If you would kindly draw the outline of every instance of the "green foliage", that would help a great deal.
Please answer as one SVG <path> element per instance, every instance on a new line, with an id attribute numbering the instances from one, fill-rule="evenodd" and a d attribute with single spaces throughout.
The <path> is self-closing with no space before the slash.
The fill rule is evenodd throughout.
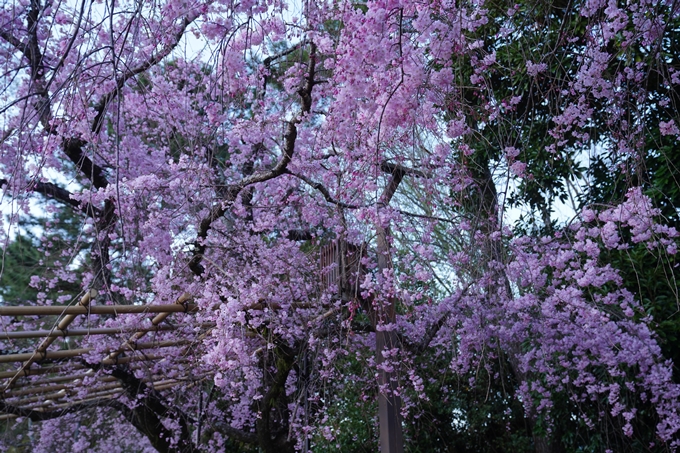
<path id="1" fill-rule="evenodd" d="M 36 288 L 30 286 L 31 277 L 34 273 L 39 271 L 42 254 L 34 242 L 36 239 L 29 234 L 18 236 L 3 249 L 3 270 L 0 279 L 0 293 L 6 305 L 9 303 L 13 304 L 36 300 L 38 291 Z"/>
<path id="2" fill-rule="evenodd" d="M 449 369 L 451 357 L 428 354 L 420 357 L 417 366 L 423 374 L 431 376 L 425 383 L 425 391 L 428 398 L 419 408 L 423 415 L 413 420 L 412 425 L 406 427 L 406 433 L 410 447 L 408 451 L 415 453 L 436 452 L 530 452 L 533 448 L 530 433 L 526 425 L 523 408 L 514 396 L 514 379 L 506 366 L 499 366 L 503 362 L 497 361 L 494 367 L 483 367 L 467 375 L 457 375 Z M 470 384 L 473 379 L 476 385 Z"/>
<path id="3" fill-rule="evenodd" d="M 365 381 L 346 379 L 339 383 L 324 396 L 320 396 L 327 416 L 325 424 L 326 428 L 317 433 L 310 442 L 310 447 L 315 453 L 345 451 L 358 452 L 378 452 L 377 385 L 366 385 Z M 366 369 L 366 362 L 351 354 L 336 365 L 346 371 L 347 376 L 361 375 Z M 373 352 L 367 351 L 368 355 Z"/>
<path id="4" fill-rule="evenodd" d="M 56 211 L 53 216 L 19 224 L 19 234 L 2 249 L 3 259 L 3 270 L 0 276 L 0 295 L 5 305 L 16 305 L 49 300 L 53 303 L 65 302 L 59 296 L 71 298 L 80 292 L 80 283 L 77 277 L 82 271 L 85 261 L 81 253 L 85 247 L 84 242 L 73 241 L 80 235 L 80 218 L 69 208 L 64 208 Z M 64 267 L 78 270 L 75 275 L 63 272 Z M 75 250 L 71 247 L 74 242 L 80 245 Z M 31 284 L 32 277 L 39 279 Z"/>

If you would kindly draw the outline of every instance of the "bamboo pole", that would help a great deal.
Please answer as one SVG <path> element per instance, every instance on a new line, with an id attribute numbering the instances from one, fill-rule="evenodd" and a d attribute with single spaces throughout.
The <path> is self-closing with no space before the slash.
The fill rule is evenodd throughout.
<path id="1" fill-rule="evenodd" d="M 145 331 L 139 331 L 134 334 L 116 350 L 110 353 L 105 360 L 115 360 L 121 353 L 125 351 L 128 345 L 136 343 L 140 339 L 148 332 Z M 179 307 L 186 307 L 188 302 L 193 297 L 187 293 L 183 293 L 175 302 L 172 306 Z M 170 314 L 170 311 L 157 314 L 152 320 L 151 323 L 153 326 L 157 326 L 167 318 Z"/>
<path id="2" fill-rule="evenodd" d="M 63 384 L 34 388 L 29 388 L 7 392 L 3 395 L 3 399 L 8 400 L 18 398 L 22 396 L 31 395 L 31 397 L 22 399 L 19 401 L 11 404 L 18 406 L 43 400 L 50 400 L 66 391 L 68 395 L 74 391 L 76 386 L 82 383 L 79 375 L 69 384 Z M 168 384 L 175 385 L 184 382 L 193 382 L 205 379 L 210 374 L 204 374 L 188 379 L 175 378 L 169 379 L 162 379 L 164 376 L 156 375 L 141 378 L 141 380 L 149 385 L 152 389 L 157 390 L 166 389 Z M 98 379 L 97 384 L 106 383 L 110 383 L 90 389 L 90 393 L 87 397 L 105 392 L 109 392 L 122 387 L 118 379 L 112 376 L 103 376 Z M 51 399 L 49 395 L 42 395 L 40 394 L 53 392 Z"/>
<path id="3" fill-rule="evenodd" d="M 0 316 L 34 316 L 49 315 L 94 314 L 98 315 L 107 314 L 155 313 L 175 313 L 179 312 L 194 313 L 198 311 L 198 306 L 191 304 L 182 305 L 174 304 L 168 304 L 166 305 L 118 305 L 88 306 L 90 307 L 76 306 L 63 307 L 57 306 L 40 306 L 36 307 L 28 306 L 6 306 L 0 307 Z"/>
<path id="4" fill-rule="evenodd" d="M 0 363 L 7 363 L 16 362 L 33 359 L 31 363 L 47 359 L 53 359 L 66 358 L 78 356 L 92 351 L 95 348 L 80 348 L 80 349 L 53 351 L 47 351 L 40 353 L 36 352 L 4 355 L 0 355 Z M 188 340 L 172 340 L 167 341 L 140 343 L 126 343 L 126 350 L 141 350 L 185 345 L 191 342 Z M 25 373 L 24 367 L 16 371 L 19 376 Z"/>
<path id="5" fill-rule="evenodd" d="M 136 357 L 126 357 L 111 359 L 104 359 L 98 363 L 104 366 L 109 366 L 128 363 L 134 361 L 142 361 L 161 360 L 167 357 L 164 355 L 143 355 Z"/>
<path id="6" fill-rule="evenodd" d="M 84 373 L 76 374 L 72 374 L 30 381 L 23 382 L 15 385 L 14 389 L 25 387 L 36 387 L 38 386 L 55 384 L 67 381 L 72 381 L 81 380 L 94 375 L 95 371 L 84 366 L 82 366 L 78 369 L 88 369 Z M 129 366 L 133 369 L 139 369 L 140 367 L 138 363 Z M 180 359 L 174 363 L 186 363 L 187 359 Z M 109 378 L 108 376 L 104 376 L 101 380 L 105 380 Z M 73 371 L 74 368 L 72 368 L 66 371 Z M 152 375 L 159 378 L 163 376 Z"/>
<path id="7" fill-rule="evenodd" d="M 77 403 L 75 402 L 59 402 L 64 398 L 69 396 L 69 394 L 66 390 L 62 390 L 55 393 L 25 398 L 8 404 L 12 404 L 17 407 L 24 409 L 29 409 L 33 410 L 41 408 L 49 408 L 51 409 L 64 408 Z M 102 390 L 98 392 L 94 392 L 88 395 L 88 399 L 97 399 L 103 396 L 107 396 L 115 394 L 119 394 L 123 392 L 123 388 L 116 384 L 110 384 L 106 386 L 101 386 Z"/>
<path id="8" fill-rule="evenodd" d="M 55 404 L 53 400 L 44 399 L 37 404 L 30 404 L 19 406 L 23 409 L 33 409 L 37 412 L 44 412 L 43 408 L 58 409 L 64 409 L 75 404 L 80 404 L 93 401 L 108 399 L 118 396 L 122 393 L 123 389 L 121 388 L 94 393 L 83 399 L 68 403 Z M 184 381 L 166 380 L 152 383 L 154 389 L 158 391 L 172 388 L 182 383 Z M 0 421 L 17 418 L 19 416 L 12 414 L 0 414 Z M 63 396 L 58 393 L 57 395 L 60 400 Z M 41 399 L 46 397 L 44 395 Z"/>
<path id="9" fill-rule="evenodd" d="M 70 381 L 78 379 L 82 379 L 94 375 L 95 371 L 90 369 L 84 373 L 80 374 L 73 374 L 48 378 L 37 380 L 25 382 L 17 384 L 13 387 L 15 389 L 28 386 L 33 387 L 48 384 L 53 384 L 66 381 Z"/>
<path id="10" fill-rule="evenodd" d="M 0 333 L 0 340 L 8 340 L 33 338 L 54 337 L 89 336 L 90 335 L 111 335 L 135 332 L 146 332 L 171 331 L 176 330 L 176 326 L 166 325 L 153 325 L 148 327 L 130 328 L 126 326 L 105 328 L 69 329 L 63 331 L 57 330 L 34 330 L 7 332 Z M 214 327 L 216 323 L 202 323 L 198 326 L 202 328 L 209 327 Z"/>
<path id="11" fill-rule="evenodd" d="M 61 372 L 62 371 L 71 371 L 83 369 L 87 369 L 86 365 L 78 364 L 72 365 L 62 365 L 28 369 L 21 372 L 21 376 L 30 376 Z M 14 376 L 20 371 L 18 370 L 11 370 L 9 371 L 0 372 L 0 379 L 12 378 Z"/>
<path id="12" fill-rule="evenodd" d="M 45 409 L 53 410 L 67 408 L 71 405 L 85 403 L 87 402 L 112 398 L 116 396 L 120 396 L 122 389 L 117 391 L 108 391 L 101 395 L 93 395 L 86 398 L 69 403 L 57 403 L 52 400 L 46 400 L 20 406 L 15 405 L 15 407 L 26 410 L 31 410 L 37 412 L 45 412 Z M 12 414 L 0 415 L 0 420 L 11 418 L 16 418 L 19 416 Z"/>
<path id="13" fill-rule="evenodd" d="M 37 395 L 24 398 L 14 402 L 8 403 L 23 408 L 35 408 L 43 406 L 62 407 L 67 407 L 77 402 L 62 403 L 55 406 L 54 403 L 70 395 L 75 390 L 72 386 L 46 395 Z M 106 396 L 123 392 L 124 390 L 120 383 L 114 378 L 115 382 L 113 382 L 91 389 L 91 393 L 86 396 L 86 399 L 97 399 Z M 154 382 L 149 382 L 149 387 L 155 390 L 161 390 L 170 388 L 182 383 L 183 381 L 172 379 L 167 379 Z M 5 396 L 6 400 L 16 398 L 13 396 Z"/>
<path id="14" fill-rule="evenodd" d="M 42 374 L 42 369 L 30 370 L 30 365 L 36 361 L 51 358 L 73 357 L 92 350 L 92 348 L 85 348 L 67 351 L 46 351 L 56 337 L 69 335 L 68 327 L 78 314 L 90 313 L 97 314 L 111 310 L 111 313 L 146 313 L 155 312 L 159 314 L 153 318 L 151 328 L 137 330 L 127 341 L 101 361 L 102 365 L 121 363 L 135 357 L 118 358 L 123 351 L 184 345 L 190 343 L 186 340 L 170 341 L 154 343 L 141 343 L 137 342 L 149 331 L 168 330 L 173 329 L 158 325 L 173 312 L 196 312 L 196 306 L 187 303 L 192 297 L 185 292 L 173 305 L 149 306 L 103 306 L 93 307 L 89 306 L 90 300 L 97 295 L 93 289 L 81 299 L 78 307 L 0 307 L 0 315 L 18 316 L 25 314 L 66 314 L 54 331 L 34 331 L 9 333 L 8 338 L 13 334 L 18 338 L 32 338 L 37 335 L 46 336 L 34 353 L 0 356 L 0 363 L 7 363 L 12 361 L 27 360 L 15 374 L 7 373 L 11 378 L 5 389 L 11 387 L 21 375 Z M 3 397 L 11 399 L 25 395 L 36 395 L 22 400 L 19 404 L 41 401 L 41 405 L 53 404 L 52 399 L 62 399 L 80 383 L 77 379 L 71 384 L 62 384 L 36 388 L 30 388 L 13 392 Z M 99 395 L 122 391 L 118 381 L 95 389 L 94 395 Z M 161 390 L 178 385 L 182 381 L 166 380 L 150 384 L 154 389 Z M 119 333 L 120 329 L 97 329 L 99 334 Z M 76 330 L 76 334 L 92 334 L 92 329 Z M 57 382 L 63 382 L 69 378 L 51 378 Z M 100 382 L 106 382 L 114 379 L 103 377 Z M 65 407 L 75 403 L 67 403 Z"/>
<path id="15" fill-rule="evenodd" d="M 47 351 L 39 354 L 37 351 L 27 353 L 0 355 L 0 363 L 4 363 L 21 362 L 30 360 L 31 363 L 47 359 L 57 359 L 73 357 L 92 351 L 92 348 L 80 348 L 80 349 L 52 351 Z M 25 368 L 23 366 L 14 373 L 20 377 L 23 373 Z M 11 381 L 13 384 L 14 380 Z"/>
<path id="16" fill-rule="evenodd" d="M 90 369 L 90 367 L 80 364 L 76 364 L 74 365 L 65 365 L 37 368 L 24 370 L 21 374 L 23 376 L 29 376 L 53 373 L 56 373 L 62 371 L 69 371 L 85 369 Z M 137 362 L 150 361 L 164 359 L 166 355 L 135 355 L 137 356 L 124 357 L 109 361 L 99 363 L 99 365 L 109 365 L 124 364 L 132 362 Z M 13 371 L 0 372 L 0 379 L 10 378 L 17 374 L 18 370 L 11 370 Z"/>
<path id="17" fill-rule="evenodd" d="M 41 387 L 27 388 L 20 390 L 5 391 L 3 398 L 9 399 L 27 395 L 47 393 L 62 390 L 73 388 L 74 382 L 68 384 L 63 384 L 47 386 Z"/>
<path id="18" fill-rule="evenodd" d="M 151 332 L 160 331 L 170 331 L 176 328 L 168 325 L 166 326 L 156 326 L 134 329 L 108 328 L 75 329 L 57 330 L 35 330 L 8 332 L 0 333 L 0 340 L 8 340 L 34 338 L 53 337 L 85 336 L 92 335 L 108 335 L 139 331 Z"/>
<path id="19" fill-rule="evenodd" d="M 9 399 L 27 395 L 36 395 L 44 393 L 55 392 L 61 390 L 68 390 L 81 383 L 84 378 L 94 376 L 94 371 L 90 370 L 89 372 L 81 375 L 60 376 L 51 380 L 45 380 L 41 382 L 35 382 L 26 384 L 21 388 L 17 389 L 16 387 L 4 393 L 3 398 Z M 146 377 L 140 378 L 144 382 L 155 382 L 160 379 L 159 383 L 165 384 L 168 379 L 162 381 L 163 375 L 152 375 L 150 378 Z M 96 383 L 118 382 L 118 379 L 112 376 L 99 376 Z M 64 384 L 59 384 L 59 382 L 72 381 Z M 50 384 L 45 386 L 38 386 L 42 384 Z M 206 374 L 199 377 L 204 378 Z M 179 379 L 169 379 L 172 381 Z"/>
<path id="20" fill-rule="evenodd" d="M 4 398 L 8 399 L 27 395 L 53 392 L 58 391 L 63 389 L 68 390 L 81 383 L 84 376 L 69 376 L 71 382 L 66 384 L 61 384 L 38 387 L 30 387 L 19 390 L 13 389 L 4 393 Z M 115 382 L 119 381 L 113 376 L 102 376 L 97 379 L 97 383 Z"/>
<path id="21" fill-rule="evenodd" d="M 57 400 L 67 396 L 67 391 L 63 389 L 56 392 L 39 395 L 29 397 L 23 399 L 18 402 L 14 402 L 14 406 L 22 406 L 31 403 L 40 402 L 44 402 Z"/>

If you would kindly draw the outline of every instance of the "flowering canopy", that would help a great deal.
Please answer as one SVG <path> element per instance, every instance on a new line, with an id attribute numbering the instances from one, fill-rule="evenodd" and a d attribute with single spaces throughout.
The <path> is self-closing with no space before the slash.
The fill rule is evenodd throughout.
<path id="1" fill-rule="evenodd" d="M 161 325 L 133 316 L 89 313 L 58 329 L 116 328 L 124 337 L 85 335 L 63 348 L 87 349 L 78 360 L 59 365 L 60 375 L 78 375 L 54 407 L 21 398 L 16 375 L 2 405 L 6 414 L 42 421 L 35 451 L 52 449 L 62 430 L 84 411 L 93 414 L 72 450 L 112 448 L 106 430 L 125 436 L 125 423 L 134 424 L 148 449 L 186 451 L 256 445 L 264 451 L 295 451 L 343 440 L 340 413 L 359 400 L 372 401 L 376 394 L 390 395 L 406 421 L 406 443 L 422 434 L 410 430 L 433 396 L 486 387 L 508 407 L 501 420 L 526 419 L 535 451 L 552 451 L 563 439 L 557 416 L 612 434 L 600 445 L 625 448 L 627 436 L 645 443 L 644 448 L 674 448 L 680 427 L 680 390 L 655 329 L 654 306 L 626 276 L 632 265 L 622 255 L 653 257 L 672 283 L 678 233 L 663 216 L 678 216 L 666 166 L 650 167 L 677 145 L 679 4 L 646 0 L 562 2 L 448 1 L 287 2 L 283 1 L 49 2 L 26 0 L 7 3 L 0 12 L 0 60 L 3 70 L 0 109 L 0 175 L 5 205 L 2 234 L 6 253 L 26 218 L 40 218 L 31 243 L 44 254 L 31 271 L 32 300 L 2 298 L 5 305 L 63 306 L 98 291 L 89 306 L 161 304 L 192 300 L 197 312 L 170 316 L 173 326 L 152 335 L 164 352 L 135 366 L 108 357 L 130 334 Z M 55 318 L 3 317 L 3 332 L 52 328 Z M 2 342 L 6 351 L 32 352 L 36 346 L 12 338 Z M 576 217 L 552 215 L 571 198 Z M 17 359 L 23 370 L 39 370 L 39 359 Z M 463 414 L 445 429 L 473 424 Z M 102 394 L 101 382 L 112 382 L 120 392 Z M 458 388 L 438 375 L 456 375 Z"/>

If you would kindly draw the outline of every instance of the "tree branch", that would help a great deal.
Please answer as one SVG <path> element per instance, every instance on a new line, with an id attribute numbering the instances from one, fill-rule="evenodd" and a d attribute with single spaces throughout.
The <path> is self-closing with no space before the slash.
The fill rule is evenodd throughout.
<path id="1" fill-rule="evenodd" d="M 426 175 L 421 171 L 402 166 L 403 165 L 387 162 L 389 161 L 383 161 L 380 165 L 381 172 L 382 171 L 393 175 L 399 173 L 402 177 L 408 175 L 418 177 L 426 177 Z"/>
<path id="2" fill-rule="evenodd" d="M 268 57 L 263 60 L 263 65 L 269 73 L 271 67 L 271 63 L 278 59 L 288 55 L 300 49 L 308 43 L 305 39 L 299 43 L 277 54 Z M 265 92 L 266 90 L 269 74 L 264 74 L 263 89 Z"/>
<path id="3" fill-rule="evenodd" d="M 311 95 L 314 84 L 314 76 L 316 60 L 316 46 L 311 42 L 310 61 L 307 69 L 308 73 L 305 85 L 297 91 L 302 104 L 300 113 L 288 122 L 288 126 L 284 136 L 283 155 L 273 169 L 257 172 L 244 178 L 237 183 L 228 187 L 225 191 L 226 195 L 224 199 L 213 206 L 209 215 L 202 220 L 198 229 L 191 260 L 188 265 L 190 270 L 197 276 L 201 276 L 205 269 L 201 262 L 206 249 L 205 241 L 213 222 L 222 216 L 233 204 L 242 190 L 251 185 L 268 181 L 286 173 L 287 167 L 293 157 L 297 135 L 297 124 L 301 122 L 304 116 L 311 111 L 312 103 Z"/>
<path id="4" fill-rule="evenodd" d="M 28 46 L 13 35 L 9 31 L 5 29 L 0 29 L 0 37 L 12 46 L 18 51 L 30 62 L 31 58 L 29 54 L 29 50 Z"/>
<path id="5" fill-rule="evenodd" d="M 306 176 L 288 171 L 286 173 L 299 179 L 318 191 L 323 195 L 327 202 L 344 208 L 351 209 L 357 209 L 362 206 L 359 205 L 348 204 L 334 199 L 330 193 L 327 188 L 320 183 L 315 182 Z"/>
<path id="6" fill-rule="evenodd" d="M 89 203 L 81 206 L 81 203 L 71 197 L 71 193 L 67 190 L 60 187 L 55 184 L 47 182 L 34 182 L 31 187 L 32 191 L 43 195 L 49 198 L 68 205 L 80 211 L 90 217 L 94 218 L 102 212 Z M 9 185 L 9 181 L 6 179 L 0 179 L 0 188 L 5 185 Z"/>
<path id="7" fill-rule="evenodd" d="M 175 33 L 173 42 L 155 54 L 150 57 L 137 67 L 127 70 L 121 77 L 117 79 L 115 88 L 105 95 L 102 98 L 95 107 L 96 115 L 93 121 L 91 132 L 98 133 L 101 129 L 106 109 L 111 102 L 116 97 L 127 81 L 161 62 L 163 58 L 169 55 L 172 51 L 179 43 L 184 34 L 186 28 L 198 18 L 200 14 L 197 11 L 185 17 L 179 30 Z"/>
<path id="8" fill-rule="evenodd" d="M 152 389 L 143 381 L 139 379 L 130 371 L 119 366 L 112 369 L 111 375 L 119 380 L 125 392 L 130 399 L 139 403 L 133 408 L 117 407 L 123 416 L 148 438 L 152 445 L 161 453 L 181 452 L 188 453 L 196 451 L 187 424 L 186 416 L 180 410 L 168 408 L 157 391 Z M 179 433 L 174 433 L 165 428 L 160 419 L 168 416 L 173 417 L 178 421 L 180 428 Z M 179 434 L 179 438 L 176 446 L 172 445 L 173 434 Z"/>

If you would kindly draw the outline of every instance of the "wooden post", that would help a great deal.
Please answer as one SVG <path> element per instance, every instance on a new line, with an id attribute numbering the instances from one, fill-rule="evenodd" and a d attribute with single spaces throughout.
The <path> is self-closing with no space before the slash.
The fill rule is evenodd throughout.
<path id="1" fill-rule="evenodd" d="M 403 438 L 401 422 L 401 400 L 397 392 L 397 386 L 396 377 L 393 373 L 379 369 L 379 385 L 381 389 L 378 394 L 381 453 L 403 453 Z M 398 347 L 395 331 L 376 330 L 376 362 L 378 366 L 384 362 L 383 351 Z M 389 247 L 387 241 L 387 231 L 381 226 L 377 224 L 378 264 L 378 271 L 382 273 L 382 271 L 391 268 L 391 261 L 389 257 Z M 395 301 L 390 297 L 386 304 L 379 304 L 376 308 L 374 326 L 381 324 L 392 324 L 396 322 Z"/>
<path id="2" fill-rule="evenodd" d="M 404 449 L 401 421 L 401 399 L 397 392 L 397 377 L 394 373 L 379 369 L 379 384 L 381 388 L 378 395 L 381 453 L 403 453 Z M 394 170 L 377 205 L 377 211 L 378 217 L 375 224 L 377 244 L 377 250 L 378 272 L 381 273 L 392 268 L 392 264 L 388 240 L 389 228 L 382 225 L 379 210 L 388 205 L 404 175 L 404 171 Z M 395 331 L 380 330 L 376 328 L 376 362 L 378 366 L 384 362 L 383 351 L 399 347 Z M 395 301 L 390 297 L 385 303 L 374 304 L 374 328 L 380 324 L 394 324 L 396 320 Z"/>

